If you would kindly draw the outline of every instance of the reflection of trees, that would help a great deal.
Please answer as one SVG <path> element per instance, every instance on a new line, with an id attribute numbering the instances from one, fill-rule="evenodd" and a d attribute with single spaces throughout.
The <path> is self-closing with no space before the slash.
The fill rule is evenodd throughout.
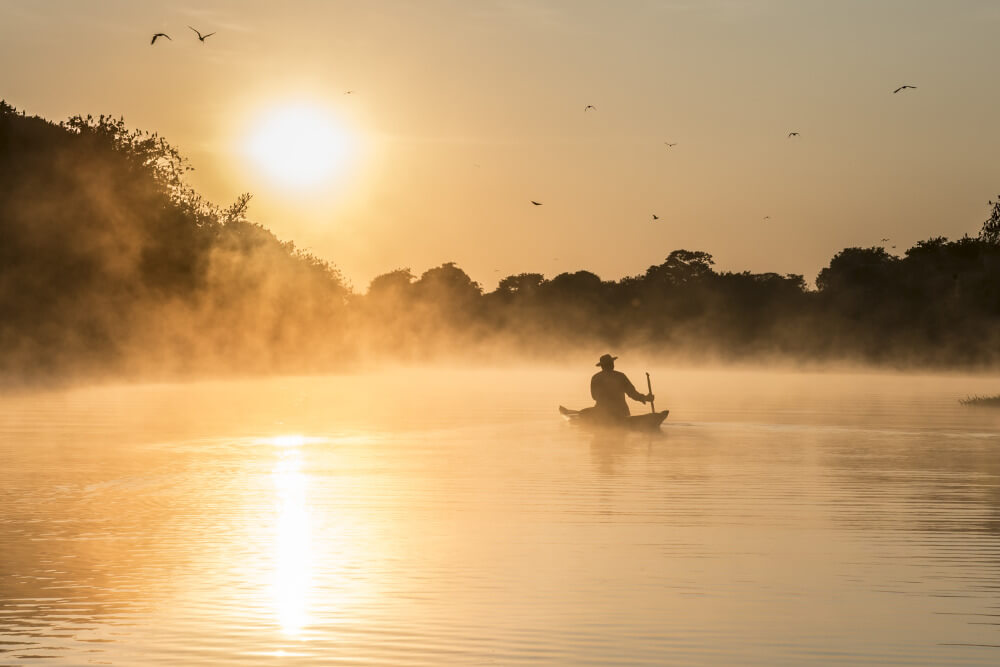
<path id="1" fill-rule="evenodd" d="M 832 471 L 844 502 L 834 503 L 836 518 L 857 527 L 868 527 L 884 530 L 916 529 L 925 532 L 954 532 L 1000 536 L 1000 463 L 995 454 L 996 438 L 946 436 L 931 433 L 890 438 L 880 434 L 867 441 L 863 438 L 852 442 L 844 439 L 842 433 L 825 448 L 824 468 Z"/>

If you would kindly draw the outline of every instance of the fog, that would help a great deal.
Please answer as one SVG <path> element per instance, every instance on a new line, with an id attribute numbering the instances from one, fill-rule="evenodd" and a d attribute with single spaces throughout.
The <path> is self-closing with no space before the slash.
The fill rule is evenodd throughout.
<path id="1" fill-rule="evenodd" d="M 617 281 L 607 281 L 583 268 L 553 276 L 530 272 L 506 277 L 489 293 L 453 261 L 417 272 L 408 267 L 390 270 L 363 288 L 352 288 L 333 265 L 279 239 L 252 218 L 252 195 L 246 194 L 226 208 L 207 202 L 184 181 L 190 165 L 162 136 L 129 129 L 122 119 L 76 117 L 60 124 L 25 116 L 4 103 L 0 108 L 0 372 L 3 385 L 229 375 L 325 373 L 398 364 L 589 365 L 604 351 L 651 365 L 826 368 L 866 367 L 974 371 L 995 369 L 1000 358 L 1000 247 L 997 236 L 998 205 L 976 238 L 924 240 L 898 256 L 881 247 L 848 248 L 836 253 L 811 286 L 802 275 L 717 271 L 708 251 L 668 250 L 664 261 Z"/>
<path id="2" fill-rule="evenodd" d="M 270 377 L 176 383 L 117 383 L 0 396 L 0 497 L 5 511 L 0 526 L 0 592 L 5 662 L 42 658 L 62 664 L 115 663 L 217 665 L 352 663 L 367 657 L 386 665 L 507 663 L 663 665 L 682 655 L 684 664 L 801 664 L 803 656 L 927 665 L 996 664 L 994 616 L 1000 542 L 1000 463 L 996 456 L 1000 412 L 966 409 L 955 400 L 966 391 L 992 391 L 989 377 L 676 369 L 624 354 L 618 366 L 634 378 L 650 370 L 659 407 L 671 408 L 662 433 L 595 432 L 562 422 L 554 408 L 558 402 L 577 407 L 589 399 L 587 378 L 593 359 L 558 371 L 531 365 L 495 370 L 435 364 L 315 377 Z"/>

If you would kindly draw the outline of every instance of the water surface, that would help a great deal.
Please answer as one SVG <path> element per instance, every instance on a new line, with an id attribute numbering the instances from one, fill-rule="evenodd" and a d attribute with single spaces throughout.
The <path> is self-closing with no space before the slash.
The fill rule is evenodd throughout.
<path id="1" fill-rule="evenodd" d="M 407 370 L 344 376 L 84 388 L 0 397 L 0 664 L 377 664 L 381 665 L 570 664 L 1000 664 L 1000 411 L 962 407 L 957 398 L 1000 391 L 1000 379 L 981 377 L 653 370 L 658 407 L 672 409 L 661 436 L 592 434 L 560 420 L 555 405 L 585 406 L 589 368 L 577 372 L 509 370 Z"/>

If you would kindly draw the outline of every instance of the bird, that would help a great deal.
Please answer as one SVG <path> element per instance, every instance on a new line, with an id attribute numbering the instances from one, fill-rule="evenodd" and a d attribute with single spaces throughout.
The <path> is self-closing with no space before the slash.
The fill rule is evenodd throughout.
<path id="1" fill-rule="evenodd" d="M 669 148 L 671 148 L 677 145 L 677 143 L 664 142 L 665 145 Z"/>
<path id="2" fill-rule="evenodd" d="M 585 112 L 592 109 L 596 111 L 596 107 L 593 105 L 586 105 L 584 109 Z"/>
<path id="3" fill-rule="evenodd" d="M 893 91 L 893 95 L 903 90 L 908 89 L 914 89 L 918 88 L 916 86 L 908 85 L 903 85 Z"/>
<path id="4" fill-rule="evenodd" d="M 215 34 L 215 32 L 203 35 L 196 29 L 190 26 L 187 26 L 197 34 L 199 41 L 203 42 L 209 37 Z"/>
<path id="5" fill-rule="evenodd" d="M 541 206 L 542 204 L 543 203 L 534 200 L 530 200 L 533 205 L 537 206 Z"/>
<path id="6" fill-rule="evenodd" d="M 883 243 L 890 241 L 890 239 L 888 238 L 883 238 L 879 241 Z"/>
<path id="7" fill-rule="evenodd" d="M 654 221 L 659 219 L 659 216 L 654 213 L 653 215 L 652 213 L 652 218 Z"/>
<path id="8" fill-rule="evenodd" d="M 788 138 L 797 137 L 799 136 L 799 132 L 791 132 L 788 134 Z"/>
<path id="9" fill-rule="evenodd" d="M 354 93 L 354 90 L 348 90 L 343 93 L 346 95 L 350 95 Z"/>
<path id="10" fill-rule="evenodd" d="M 772 217 L 768 215 L 767 215 L 763 217 L 763 220 L 768 220 Z"/>
<path id="11" fill-rule="evenodd" d="M 156 33 L 154 34 L 150 43 L 151 45 L 155 44 L 155 41 L 160 37 L 164 37 L 171 41 L 172 41 L 172 37 L 171 39 L 170 36 L 165 33 L 159 32 L 161 33 Z"/>

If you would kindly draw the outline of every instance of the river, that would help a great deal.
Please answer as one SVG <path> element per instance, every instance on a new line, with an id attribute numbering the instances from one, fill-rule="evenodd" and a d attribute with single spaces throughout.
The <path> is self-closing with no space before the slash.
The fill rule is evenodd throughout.
<path id="1" fill-rule="evenodd" d="M 271 664 L 476 665 L 845 664 L 1000 665 L 1000 410 L 960 406 L 957 398 L 1000 392 L 1000 377 L 653 368 L 656 408 L 672 410 L 660 434 L 595 434 L 563 422 L 555 407 L 587 405 L 590 368 L 540 370 L 513 368 L 387 369 L 337 376 L 87 387 L 0 395 L 0 664 L 233 665 Z M 621 367 L 644 389 L 641 369 Z"/>

